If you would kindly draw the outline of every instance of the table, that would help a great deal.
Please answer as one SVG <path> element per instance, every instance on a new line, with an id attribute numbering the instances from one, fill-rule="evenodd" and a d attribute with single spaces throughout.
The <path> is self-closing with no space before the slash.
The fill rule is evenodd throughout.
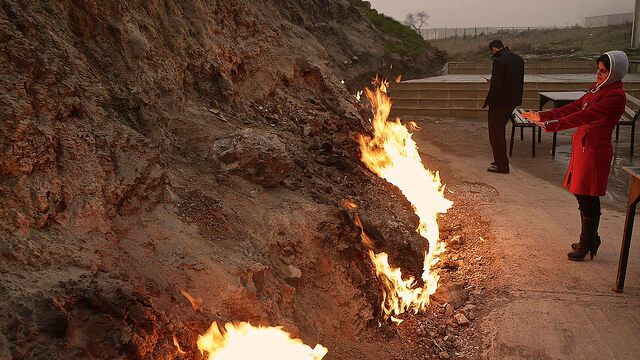
<path id="1" fill-rule="evenodd" d="M 616 282 L 616 286 L 613 290 L 619 293 L 623 292 L 625 278 L 630 248 L 633 226 L 637 204 L 640 200 L 640 167 L 623 167 L 623 170 L 632 176 L 632 182 L 628 201 L 624 232 L 620 255 L 619 263 Z"/>
<path id="2" fill-rule="evenodd" d="M 545 104 L 552 100 L 554 108 L 558 108 L 568 104 L 578 99 L 583 96 L 587 92 L 583 91 L 565 91 L 561 92 L 539 92 L 539 111 L 542 111 Z M 553 132 L 552 149 L 552 156 L 555 156 L 555 150 L 557 139 L 557 132 Z M 540 142 L 542 129 L 540 129 L 538 136 L 538 142 Z"/>

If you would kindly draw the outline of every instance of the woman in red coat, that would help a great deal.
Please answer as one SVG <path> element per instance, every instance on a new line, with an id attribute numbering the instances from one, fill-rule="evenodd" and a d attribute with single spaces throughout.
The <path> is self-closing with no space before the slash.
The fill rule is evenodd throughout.
<path id="1" fill-rule="evenodd" d="M 537 123 L 549 132 L 553 132 L 578 127 L 572 138 L 571 160 L 564 181 L 564 187 L 576 196 L 579 204 L 582 226 L 579 242 L 572 244 L 573 251 L 568 253 L 568 260 L 581 261 L 589 253 L 592 260 L 596 254 L 601 242 L 597 232 L 601 214 L 599 197 L 605 195 L 613 153 L 611 141 L 612 133 L 625 109 L 626 97 L 621 79 L 626 75 L 628 68 L 628 60 L 626 54 L 620 51 L 610 51 L 599 57 L 596 61 L 598 68 L 596 81 L 585 95 L 576 101 L 560 108 L 538 113 L 530 112 L 523 114 L 525 118 Z"/>

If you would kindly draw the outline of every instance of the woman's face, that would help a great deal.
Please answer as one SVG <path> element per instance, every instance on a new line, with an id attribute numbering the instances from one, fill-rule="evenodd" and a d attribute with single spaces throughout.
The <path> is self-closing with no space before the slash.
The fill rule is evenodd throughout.
<path id="1" fill-rule="evenodd" d="M 607 78 L 609 74 L 609 70 L 607 70 L 603 62 L 599 62 L 598 64 L 597 77 L 597 84 L 602 84 Z"/>

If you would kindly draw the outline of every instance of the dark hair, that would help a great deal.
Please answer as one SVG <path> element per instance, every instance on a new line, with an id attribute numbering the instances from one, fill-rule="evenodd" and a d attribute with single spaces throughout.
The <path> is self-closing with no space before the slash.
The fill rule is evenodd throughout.
<path id="1" fill-rule="evenodd" d="M 598 64 L 601 62 L 602 62 L 607 70 L 610 70 L 610 59 L 608 55 L 606 54 L 604 54 L 602 55 L 596 59 L 596 64 Z"/>
<path id="2" fill-rule="evenodd" d="M 489 44 L 489 48 L 495 48 L 500 49 L 504 48 L 504 45 L 502 41 L 498 39 L 494 40 L 492 40 Z"/>

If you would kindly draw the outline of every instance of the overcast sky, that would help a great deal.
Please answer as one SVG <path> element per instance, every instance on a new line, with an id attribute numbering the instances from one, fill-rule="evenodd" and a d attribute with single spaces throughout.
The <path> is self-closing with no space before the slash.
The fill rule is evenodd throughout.
<path id="1" fill-rule="evenodd" d="M 407 13 L 425 10 L 430 16 L 427 28 L 442 27 L 504 26 L 543 26 L 584 24 L 584 17 L 589 16 L 614 13 L 633 12 L 635 0 L 369 0 L 378 11 L 402 21 Z"/>

